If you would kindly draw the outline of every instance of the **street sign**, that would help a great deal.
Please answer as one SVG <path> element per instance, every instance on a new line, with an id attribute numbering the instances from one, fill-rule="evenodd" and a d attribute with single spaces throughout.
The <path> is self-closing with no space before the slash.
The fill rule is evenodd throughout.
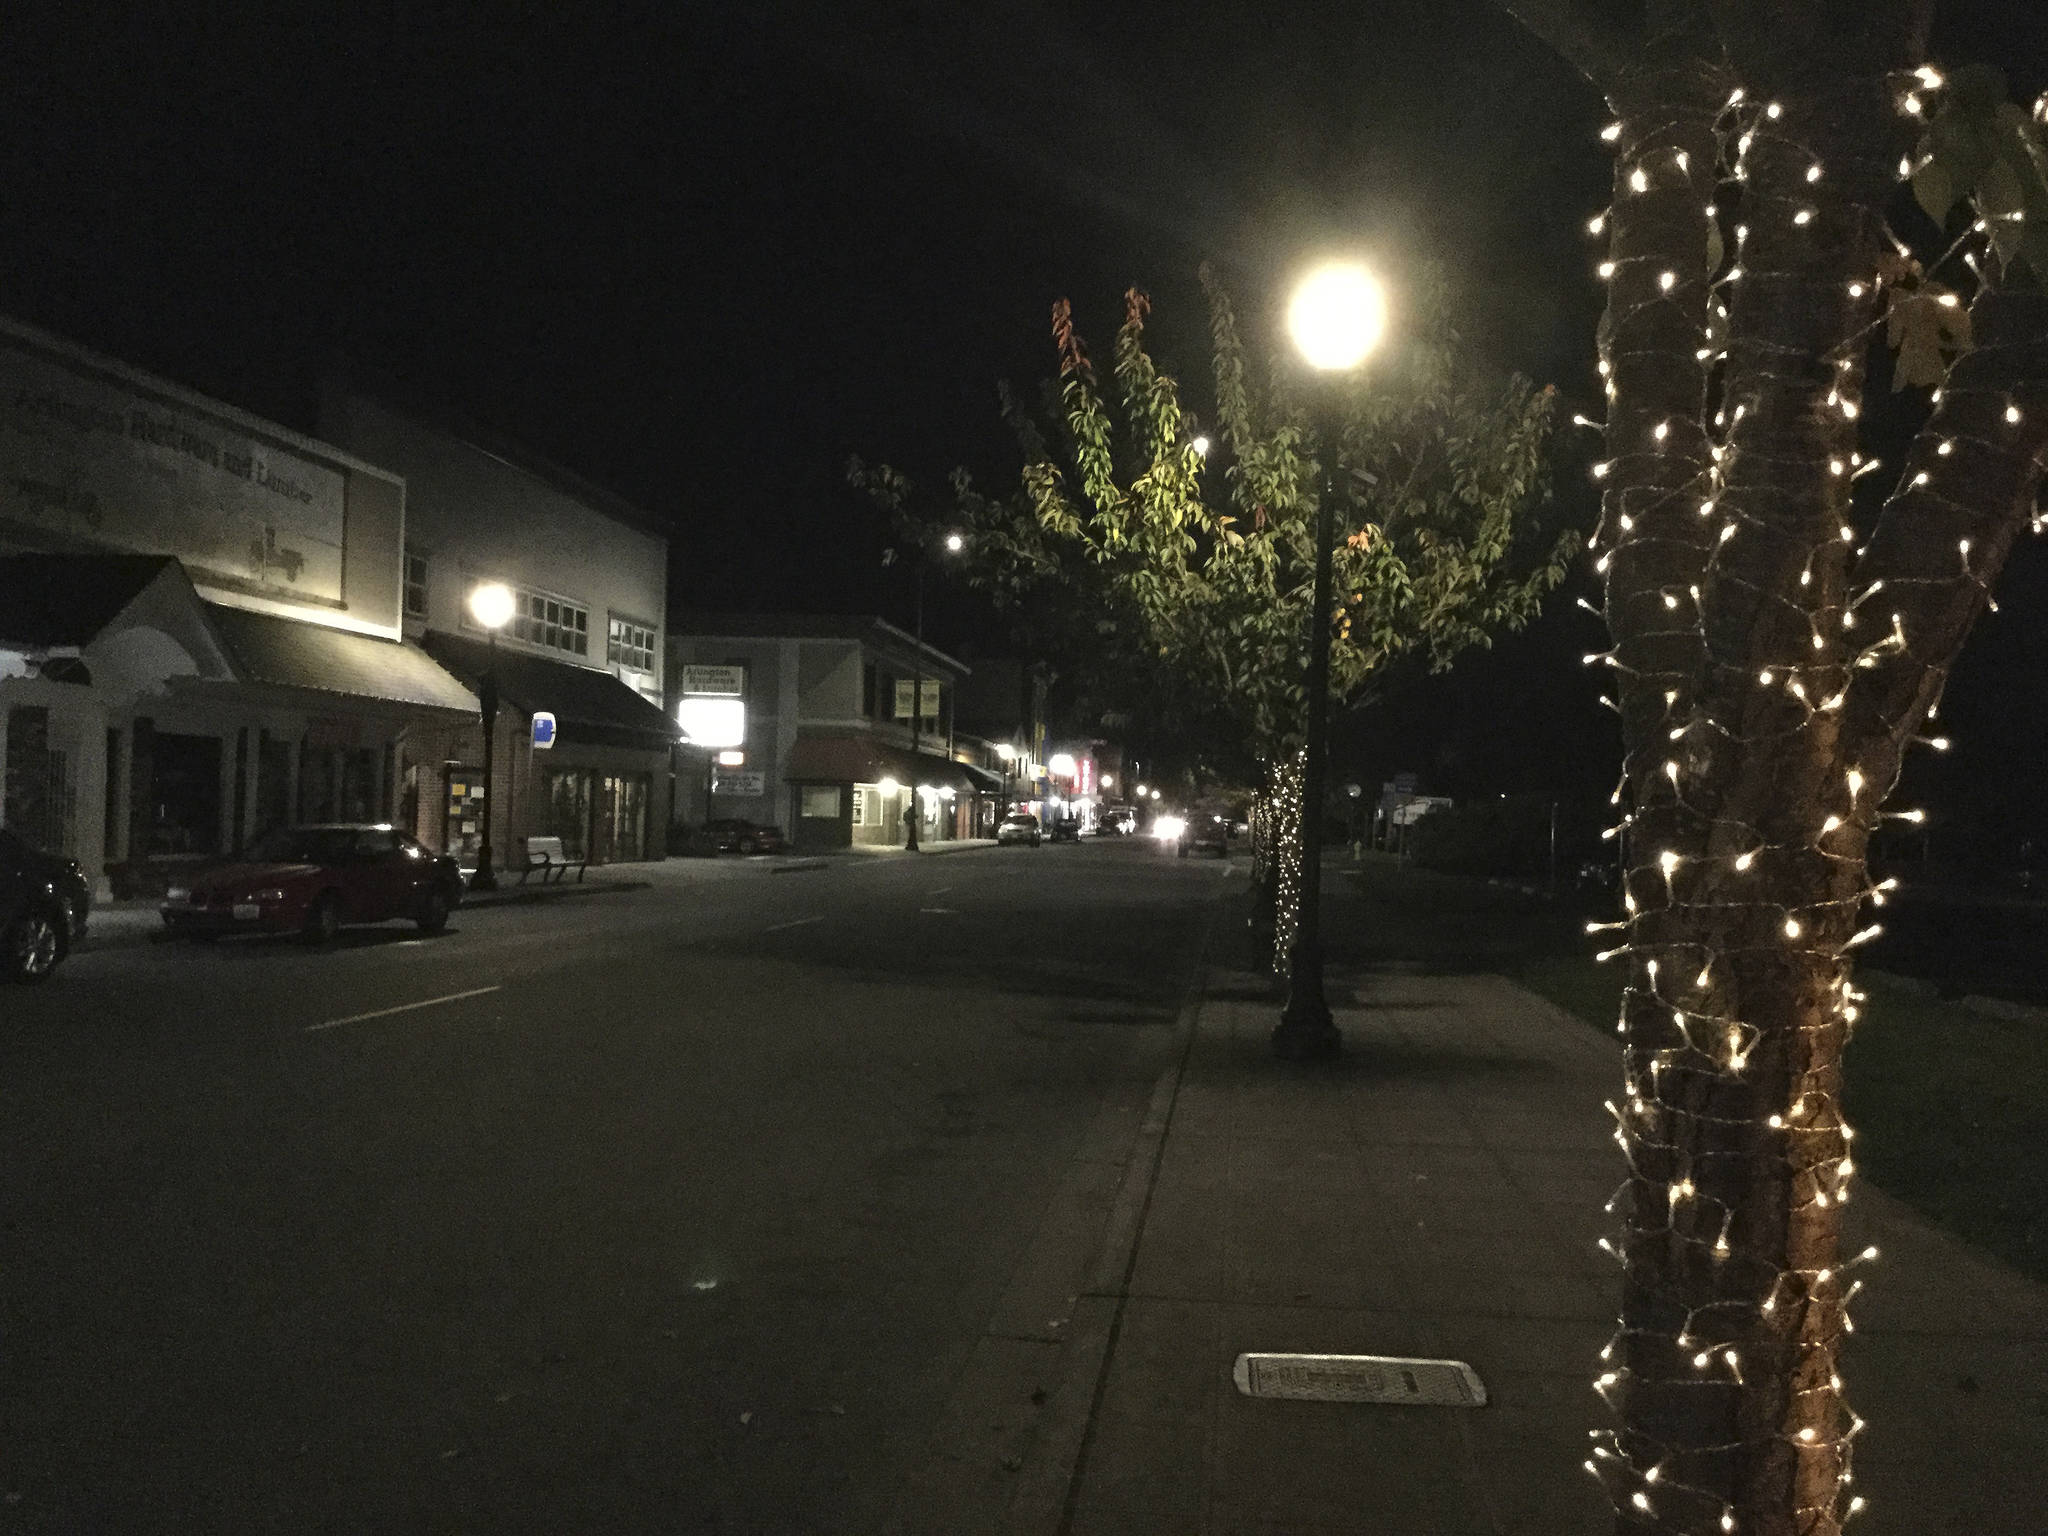
<path id="1" fill-rule="evenodd" d="M 556 717 L 551 713 L 537 710 L 533 715 L 531 725 L 532 745 L 535 750 L 551 749 L 555 742 L 557 727 Z"/>
<path id="2" fill-rule="evenodd" d="M 745 693 L 746 670 L 743 666 L 725 665 L 685 665 L 682 670 L 682 693 L 687 696 L 743 697 Z"/>

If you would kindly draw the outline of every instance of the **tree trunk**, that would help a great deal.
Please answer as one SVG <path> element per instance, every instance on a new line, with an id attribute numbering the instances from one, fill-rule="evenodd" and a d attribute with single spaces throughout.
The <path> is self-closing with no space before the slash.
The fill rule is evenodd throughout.
<path id="1" fill-rule="evenodd" d="M 1600 546 L 1626 755 L 1624 1098 L 1613 1108 L 1630 1175 L 1622 1202 L 1623 1310 L 1598 1383 L 1623 1424 L 1594 1461 L 1615 1502 L 1620 1531 L 1832 1536 L 1852 1508 L 1850 1454 L 1859 1422 L 1844 1403 L 1837 1359 L 1856 1262 L 1839 1255 L 1839 1208 L 1850 1198 L 1852 1133 L 1841 1115 L 1843 1049 L 1858 1012 L 1850 963 L 1869 886 L 1864 857 L 1886 796 L 2034 499 L 2048 437 L 2048 299 L 1987 285 L 1973 307 L 1979 347 L 1958 361 L 1866 548 L 1855 547 L 1851 504 L 1867 336 L 1881 318 L 1889 239 L 1881 215 L 1921 124 L 1903 105 L 1926 20 L 1912 0 L 1764 5 L 1651 0 L 1643 35 L 1627 39 L 1565 0 L 1509 0 L 1509 8 L 1597 79 L 1618 116 L 1602 370 L 1610 397 Z M 1729 270 L 1711 272 L 1723 238 Z"/>

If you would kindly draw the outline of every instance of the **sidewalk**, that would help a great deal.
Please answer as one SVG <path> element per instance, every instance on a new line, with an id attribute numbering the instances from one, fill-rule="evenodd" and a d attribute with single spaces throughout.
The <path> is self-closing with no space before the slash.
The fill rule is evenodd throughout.
<path id="1" fill-rule="evenodd" d="M 1608 1421 L 1589 1383 L 1618 1308 L 1617 1266 L 1594 1246 L 1622 1171 L 1601 1101 L 1615 1093 L 1616 1051 L 1600 1034 L 1502 978 L 1334 970 L 1330 992 L 1348 1048 L 1336 1067 L 1286 1067 L 1267 1050 L 1276 1008 L 1261 977 L 1212 974 L 1181 1067 L 1160 1083 L 1149 1129 L 1126 1164 L 1124 1202 L 1138 1211 L 1125 1238 L 1112 1231 L 1074 1305 L 1066 1358 L 1022 1457 L 1008 1456 L 1007 1529 L 1022 1536 L 1143 1536 L 1581 1532 L 1612 1528 L 1604 1498 L 1583 1467 L 1589 1430 Z M 1858 1444 L 1857 1489 L 1872 1501 L 1859 1531 L 2036 1533 L 2048 1489 L 2048 1292 L 1860 1186 L 1848 1249 L 1878 1243 L 1844 1367 L 1852 1403 L 1870 1422 Z M 1245 1398 L 1231 1381 L 1236 1355 L 1256 1350 L 1450 1357 L 1471 1363 L 1490 1396 L 1481 1409 L 1386 1407 Z M 994 1402 L 984 1416 L 992 1433 L 1033 1410 Z"/>

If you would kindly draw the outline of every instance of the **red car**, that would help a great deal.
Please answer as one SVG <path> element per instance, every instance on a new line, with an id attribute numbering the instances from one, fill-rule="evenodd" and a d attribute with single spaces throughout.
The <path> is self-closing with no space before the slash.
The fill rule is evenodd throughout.
<path id="1" fill-rule="evenodd" d="M 159 911 L 173 935 L 210 937 L 232 932 L 298 933 L 314 945 L 332 940 L 342 925 L 408 918 L 428 933 L 440 931 L 461 899 L 463 886 L 454 858 L 432 852 L 389 824 L 282 827 L 257 839 L 236 862 L 197 873 L 188 884 L 171 886 Z"/>

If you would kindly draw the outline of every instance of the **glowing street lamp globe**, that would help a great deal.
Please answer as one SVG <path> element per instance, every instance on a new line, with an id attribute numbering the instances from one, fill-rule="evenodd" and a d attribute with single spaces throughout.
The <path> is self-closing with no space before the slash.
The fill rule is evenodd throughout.
<path id="1" fill-rule="evenodd" d="M 1326 372 L 1342 372 L 1357 367 L 1379 342 L 1386 325 L 1386 300 L 1380 284 L 1366 268 L 1355 263 L 1331 263 L 1310 273 L 1297 287 L 1287 309 L 1288 330 L 1295 347 L 1309 367 Z"/>
<path id="2" fill-rule="evenodd" d="M 944 546 L 948 552 L 957 553 L 963 549 L 965 541 L 963 535 L 957 532 L 952 532 L 945 535 Z"/>
<path id="3" fill-rule="evenodd" d="M 471 615 L 482 628 L 494 632 L 503 627 L 513 616 L 515 605 L 514 595 L 504 583 L 491 582 L 479 585 L 471 593 L 469 603 Z"/>

